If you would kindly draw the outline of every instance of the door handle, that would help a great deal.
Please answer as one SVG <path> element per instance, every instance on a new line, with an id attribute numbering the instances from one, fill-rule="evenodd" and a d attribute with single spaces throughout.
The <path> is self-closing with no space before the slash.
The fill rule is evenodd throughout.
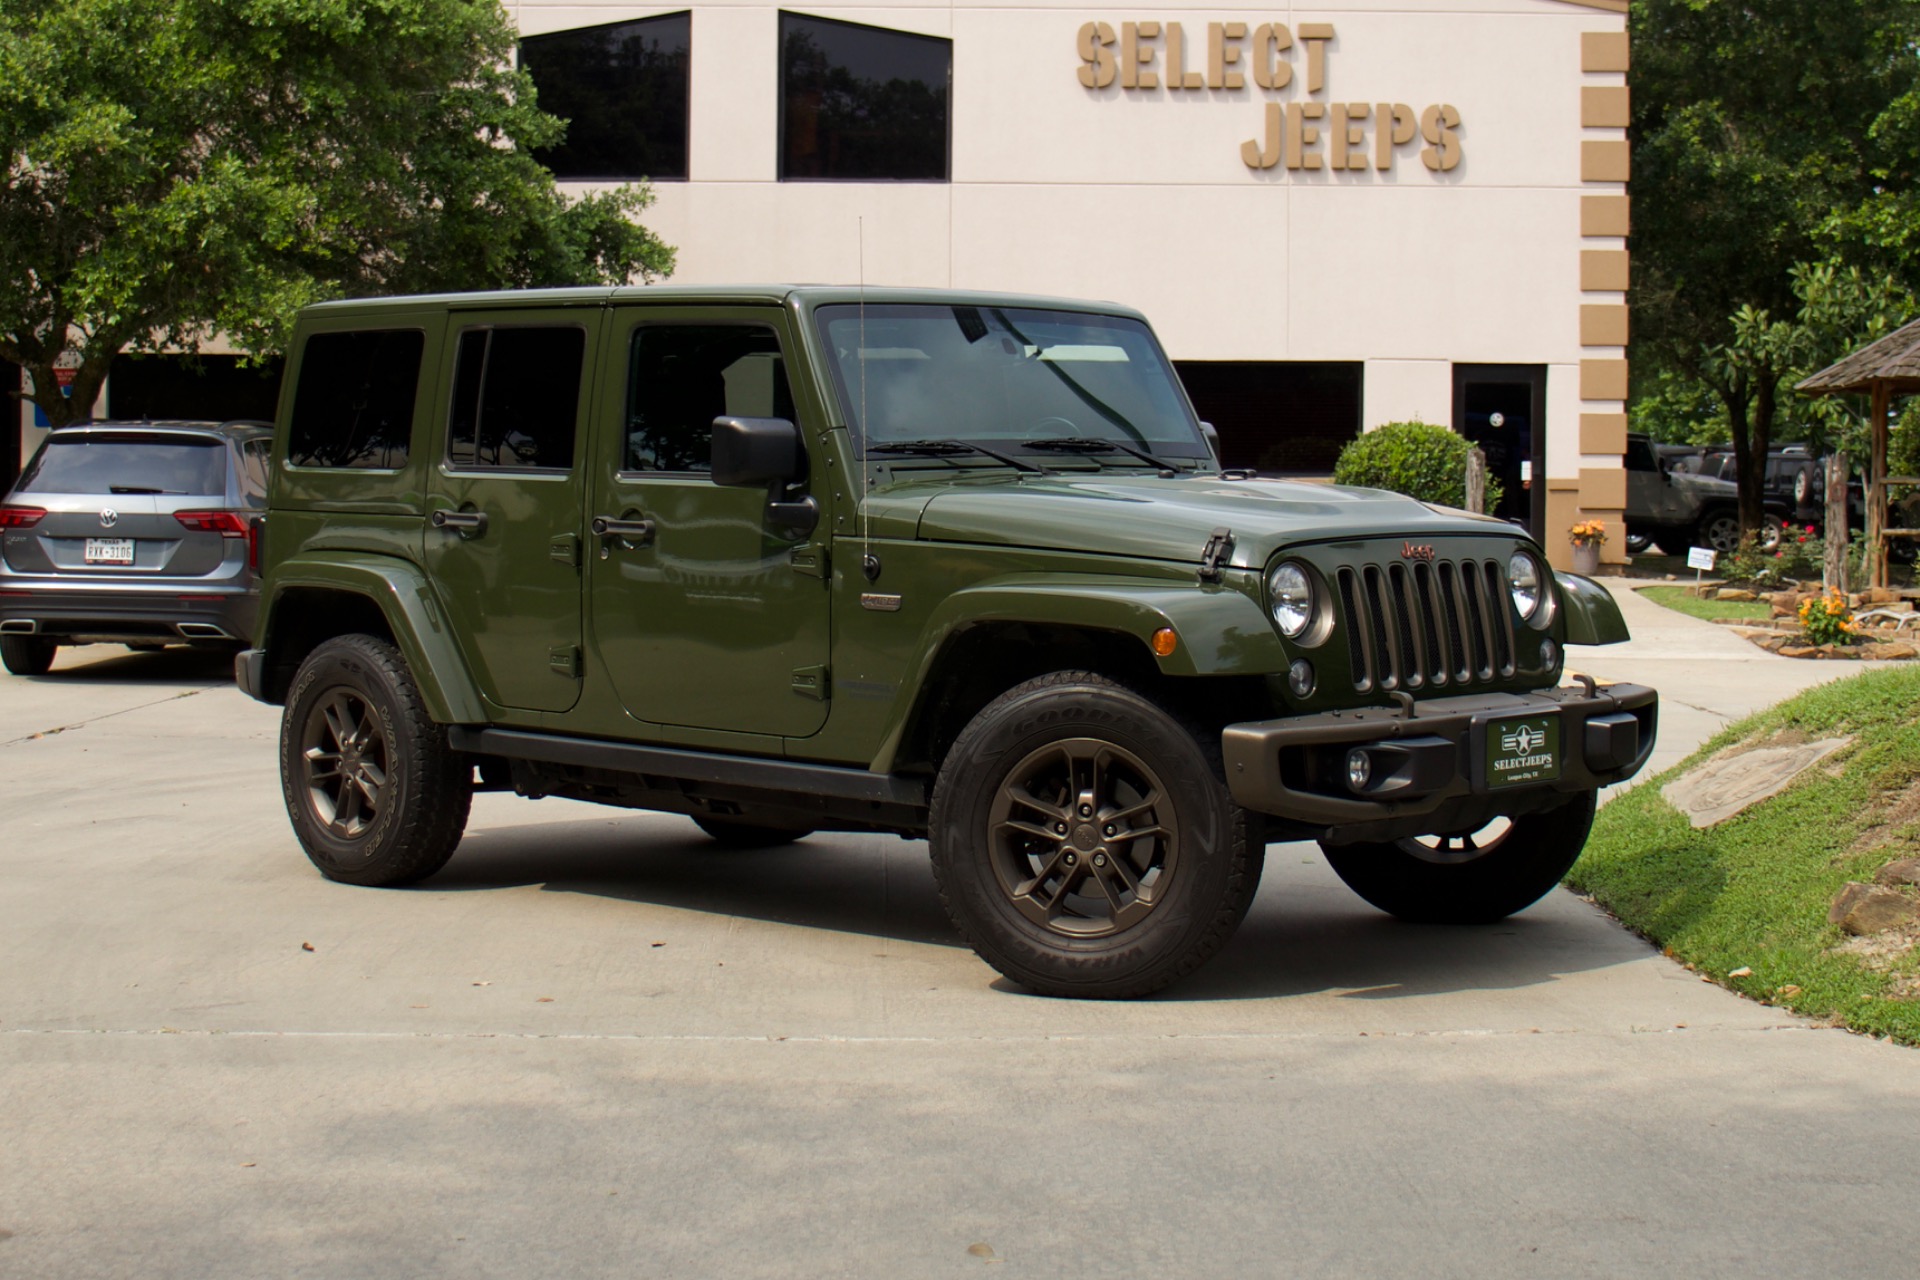
<path id="1" fill-rule="evenodd" d="M 590 523 L 590 529 L 595 536 L 608 539 L 617 538 L 625 539 L 630 546 L 644 545 L 652 540 L 655 530 L 655 522 L 649 519 L 620 519 L 603 516 L 594 516 Z"/>
<path id="2" fill-rule="evenodd" d="M 436 509 L 430 513 L 430 523 L 434 528 L 455 530 L 463 536 L 485 534 L 489 517 L 483 512 L 466 512 L 444 509 Z"/>

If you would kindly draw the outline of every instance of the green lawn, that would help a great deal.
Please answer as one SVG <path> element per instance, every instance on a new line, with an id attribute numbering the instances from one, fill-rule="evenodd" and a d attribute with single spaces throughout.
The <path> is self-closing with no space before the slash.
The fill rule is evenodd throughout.
<path id="1" fill-rule="evenodd" d="M 1650 601 L 1690 616 L 1710 621 L 1730 618 L 1765 622 L 1772 614 L 1767 601 L 1739 602 L 1696 598 L 1689 587 L 1665 585 L 1638 588 L 1638 593 Z"/>
<path id="2" fill-rule="evenodd" d="M 1920 853 L 1920 725 L 1913 714 L 1920 701 L 1920 670 L 1903 668 L 1868 673 L 1820 687 L 1723 731 L 1688 762 L 1630 791 L 1601 809 L 1585 852 L 1568 880 L 1640 934 L 1734 990 L 1861 1030 L 1920 1045 L 1920 951 L 1876 968 L 1856 956 L 1835 951 L 1847 936 L 1825 919 L 1830 902 L 1848 880 L 1868 881 L 1888 860 Z M 1661 798 L 1658 787 L 1723 746 L 1791 732 L 1813 739 L 1855 734 L 1856 743 L 1800 776 L 1786 791 L 1714 827 L 1698 830 Z"/>

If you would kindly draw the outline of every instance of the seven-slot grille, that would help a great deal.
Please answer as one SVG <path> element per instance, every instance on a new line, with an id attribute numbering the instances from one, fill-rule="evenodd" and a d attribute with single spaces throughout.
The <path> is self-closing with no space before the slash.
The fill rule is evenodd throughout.
<path id="1" fill-rule="evenodd" d="M 1469 687 L 1514 675 L 1514 639 L 1508 587 L 1499 561 L 1468 560 L 1342 566 L 1337 573 L 1337 591 L 1351 656 L 1354 688 L 1362 693 L 1431 687 Z"/>

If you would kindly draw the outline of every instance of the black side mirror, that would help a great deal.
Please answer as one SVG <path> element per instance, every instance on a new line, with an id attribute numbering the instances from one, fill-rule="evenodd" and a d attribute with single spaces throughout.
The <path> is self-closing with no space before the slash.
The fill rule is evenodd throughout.
<path id="1" fill-rule="evenodd" d="M 1201 421 L 1199 426 L 1206 444 L 1212 456 L 1213 465 L 1219 468 L 1222 464 L 1222 448 L 1219 433 L 1215 426 L 1210 422 Z"/>
<path id="2" fill-rule="evenodd" d="M 805 476 L 806 460 L 798 427 L 787 419 L 720 416 L 714 420 L 712 433 L 711 478 L 715 484 L 733 487 L 767 486 L 769 521 L 804 535 L 811 532 L 819 520 L 819 503 L 809 494 L 790 499 L 786 488 Z"/>

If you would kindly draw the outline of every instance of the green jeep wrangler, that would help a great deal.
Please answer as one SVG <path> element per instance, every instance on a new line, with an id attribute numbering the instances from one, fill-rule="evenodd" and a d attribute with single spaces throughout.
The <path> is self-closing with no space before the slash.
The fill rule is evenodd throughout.
<path id="1" fill-rule="evenodd" d="M 1191 972 L 1224 945 L 1249 906 L 1269 841 L 1316 839 L 1339 875 L 1373 905 L 1411 921 L 1489 922 L 1528 906 L 1555 885 L 1583 848 L 1599 788 L 1634 775 L 1653 749 L 1657 694 L 1640 686 L 1562 685 L 1564 646 L 1626 639 L 1617 606 L 1595 583 L 1554 572 L 1515 526 L 1374 491 L 1273 481 L 1226 469 L 1144 318 L 1114 305 L 930 290 L 652 287 L 419 297 L 313 306 L 300 316 L 276 431 L 259 644 L 237 661 L 241 688 L 284 709 L 280 769 L 293 830 L 324 876 L 358 885 L 397 886 L 433 875 L 456 849 L 476 788 L 682 813 L 723 845 L 777 845 L 823 829 L 927 837 L 942 898 L 957 928 L 989 964 L 1028 989 L 1065 996 L 1137 997 Z"/>

